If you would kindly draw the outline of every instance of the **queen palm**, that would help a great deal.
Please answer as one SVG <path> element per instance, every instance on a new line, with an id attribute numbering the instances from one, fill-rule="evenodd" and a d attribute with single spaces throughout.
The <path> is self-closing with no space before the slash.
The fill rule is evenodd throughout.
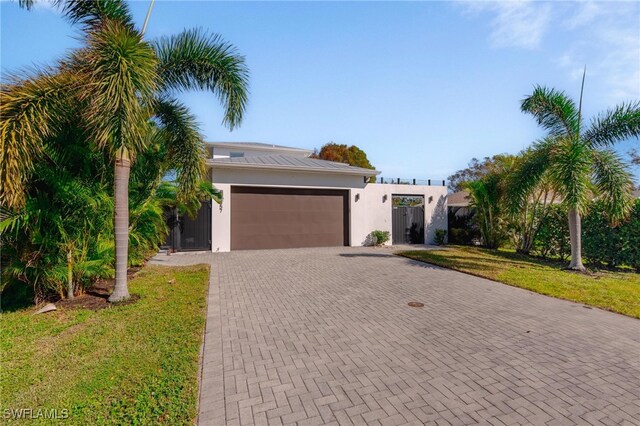
<path id="1" fill-rule="evenodd" d="M 622 220 L 631 209 L 633 180 L 622 159 L 609 147 L 620 141 L 640 135 L 640 102 L 623 103 L 595 117 L 587 126 L 583 126 L 581 102 L 579 107 L 562 91 L 536 86 L 532 95 L 525 98 L 521 104 L 522 111 L 534 116 L 542 127 L 548 131 L 548 136 L 533 145 L 512 177 L 510 188 L 513 204 L 521 206 L 528 201 L 531 193 L 544 179 L 567 207 L 571 246 L 571 261 L 568 269 L 584 270 L 581 254 L 581 216 L 586 210 L 590 201 L 596 197 L 602 200 L 613 223 Z"/>
<path id="2" fill-rule="evenodd" d="M 120 301 L 128 298 L 127 269 L 129 223 L 128 190 L 131 163 L 160 133 L 167 145 L 168 156 L 177 175 L 181 198 L 186 199 L 195 193 L 205 171 L 205 147 L 194 118 L 186 107 L 173 97 L 176 92 L 188 90 L 206 90 L 215 95 L 224 107 L 223 123 L 232 129 L 241 123 L 247 100 L 248 72 L 242 56 L 238 55 L 234 47 L 217 36 L 210 36 L 200 30 L 187 30 L 177 35 L 149 42 L 145 41 L 133 21 L 126 3 L 121 0 L 69 0 L 55 2 L 66 18 L 82 27 L 85 44 L 54 66 L 35 71 L 29 78 L 14 78 L 8 83 L 2 85 L 0 129 L 0 204 L 5 208 L 17 208 L 24 204 L 24 191 L 31 173 L 42 157 L 47 139 L 55 135 L 70 116 L 85 132 L 88 146 L 104 154 L 113 163 L 114 177 L 116 276 L 115 287 L 109 301 Z M 30 7 L 33 1 L 21 1 L 22 6 Z"/>

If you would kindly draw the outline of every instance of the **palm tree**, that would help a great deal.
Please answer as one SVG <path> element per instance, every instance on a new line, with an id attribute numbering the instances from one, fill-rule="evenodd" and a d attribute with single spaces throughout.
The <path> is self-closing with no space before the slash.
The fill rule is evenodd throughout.
<path id="1" fill-rule="evenodd" d="M 490 173 L 480 179 L 463 183 L 463 188 L 469 192 L 470 205 L 476 209 L 476 218 L 484 246 L 488 248 L 497 249 L 504 238 L 504 226 L 501 217 L 503 194 L 500 175 L 494 173 Z"/>
<path id="2" fill-rule="evenodd" d="M 623 219 L 631 209 L 633 182 L 627 167 L 618 155 L 608 147 L 620 141 L 640 136 L 640 102 L 623 103 L 595 117 L 588 127 L 583 127 L 581 107 L 582 94 L 579 107 L 562 91 L 536 86 L 532 94 L 523 100 L 520 106 L 523 112 L 533 115 L 541 126 L 548 131 L 547 137 L 535 143 L 513 176 L 511 188 L 512 204 L 520 206 L 527 202 L 532 191 L 545 178 L 567 207 L 571 246 L 571 261 L 568 269 L 584 271 L 581 253 L 581 218 L 593 198 L 597 197 L 602 200 L 611 219 L 614 223 Z"/>
<path id="3" fill-rule="evenodd" d="M 123 0 L 62 0 L 55 2 L 66 18 L 82 27 L 85 44 L 53 67 L 35 71 L 28 79 L 14 78 L 0 90 L 0 204 L 5 208 L 17 208 L 24 204 L 24 187 L 37 162 L 43 156 L 43 146 L 48 138 L 60 131 L 60 124 L 72 114 L 84 129 L 89 144 L 108 158 L 114 166 L 115 241 L 115 288 L 109 300 L 114 302 L 128 299 L 127 268 L 129 233 L 128 187 L 131 163 L 153 141 L 157 126 L 163 132 L 168 154 L 177 173 L 180 199 L 191 199 L 205 173 L 205 147 L 194 117 L 174 96 L 177 91 L 204 90 L 215 94 L 225 109 L 223 124 L 232 129 L 240 124 L 246 107 L 248 88 L 248 72 L 243 58 L 234 47 L 216 35 L 211 36 L 199 30 L 187 30 L 177 35 L 149 42 L 144 41 L 132 18 L 127 5 Z M 28 8 L 34 3 L 30 0 L 21 0 L 21 5 Z"/>

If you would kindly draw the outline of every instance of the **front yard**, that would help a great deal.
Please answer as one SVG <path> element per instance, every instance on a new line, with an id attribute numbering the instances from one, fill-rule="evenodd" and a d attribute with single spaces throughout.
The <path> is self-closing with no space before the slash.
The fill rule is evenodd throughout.
<path id="1" fill-rule="evenodd" d="M 589 274 L 582 274 L 561 270 L 564 265 L 540 260 L 506 251 L 462 246 L 448 246 L 442 250 L 408 251 L 396 253 L 402 256 L 486 278 L 546 295 L 569 300 L 627 315 L 633 317 L 640 318 L 640 274 L 629 272 L 621 272 L 601 271 Z"/>
<path id="2" fill-rule="evenodd" d="M 96 311 L 84 309 L 65 309 L 33 316 L 34 308 L 1 314 L 0 348 L 2 359 L 0 407 L 7 422 L 7 409 L 32 409 L 34 416 L 39 410 L 57 410 L 59 415 L 68 409 L 68 424 L 193 424 L 197 413 L 199 355 L 205 321 L 206 296 L 209 279 L 208 265 L 172 268 L 149 266 L 140 271 L 130 283 L 130 291 L 141 298 L 130 305 L 112 306 Z M 49 424 L 51 420 L 41 418 L 39 422 Z"/>

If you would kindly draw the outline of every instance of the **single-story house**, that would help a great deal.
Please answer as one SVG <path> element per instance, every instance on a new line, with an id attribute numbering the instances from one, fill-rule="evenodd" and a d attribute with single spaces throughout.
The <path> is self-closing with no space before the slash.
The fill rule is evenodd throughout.
<path id="1" fill-rule="evenodd" d="M 370 179 L 379 175 L 379 171 L 350 166 L 346 164 L 310 158 L 312 152 L 308 150 L 260 143 L 216 142 L 207 144 L 209 156 L 207 163 L 210 177 L 215 187 L 223 193 L 222 204 L 205 203 L 196 219 L 183 218 L 180 222 L 177 250 L 211 250 L 215 252 L 226 252 L 235 250 L 333 246 L 359 246 L 369 244 L 371 230 L 389 231 L 392 235 L 389 244 L 432 242 L 436 229 L 447 229 L 446 185 L 422 185 L 379 183 L 369 183 Z"/>

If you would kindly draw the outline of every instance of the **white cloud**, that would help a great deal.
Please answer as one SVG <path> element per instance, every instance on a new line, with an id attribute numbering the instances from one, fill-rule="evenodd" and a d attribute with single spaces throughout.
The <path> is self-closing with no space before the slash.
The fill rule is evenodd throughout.
<path id="1" fill-rule="evenodd" d="M 547 3 L 537 3 L 530 1 L 516 1 L 492 2 L 483 1 L 468 3 L 463 3 L 468 11 L 472 13 L 489 13 L 494 15 L 491 24 L 492 31 L 489 38 L 493 47 L 498 48 L 513 47 L 517 48 L 532 49 L 538 48 L 551 20 L 551 5 Z"/>
<path id="2" fill-rule="evenodd" d="M 586 1 L 578 5 L 578 12 L 566 19 L 565 24 L 569 29 L 573 29 L 590 24 L 596 20 L 600 16 L 605 13 L 607 9 L 605 9 L 598 3 L 594 1 Z"/>
<path id="3" fill-rule="evenodd" d="M 636 4 L 615 3 L 615 7 L 604 8 L 599 4 L 593 6 L 586 2 L 579 11 L 565 20 L 570 30 L 582 29 L 557 62 L 561 69 L 565 71 L 571 79 L 578 80 L 582 75 L 582 67 L 586 64 L 588 77 L 601 79 L 607 88 L 606 98 L 613 102 L 640 98 L 640 7 Z"/>
<path id="4" fill-rule="evenodd" d="M 602 35 L 603 44 L 607 52 L 598 66 L 607 77 L 606 77 L 612 90 L 610 97 L 617 99 L 640 99 L 640 24 L 635 28 L 620 28 L 616 29 L 610 28 L 603 30 Z"/>
<path id="5" fill-rule="evenodd" d="M 494 2 L 479 1 L 471 3 L 461 3 L 464 7 L 464 11 L 475 16 L 482 14 L 491 16 L 491 30 L 487 39 L 494 48 L 520 48 L 528 50 L 540 48 L 546 52 L 551 52 L 559 46 L 563 49 L 556 59 L 550 58 L 571 80 L 580 80 L 586 63 L 588 77 L 600 79 L 606 88 L 608 100 L 636 99 L 640 98 L 640 5 L 635 2 L 605 2 L 601 1 L 563 2 L 506 1 L 498 3 Z M 562 45 L 556 40 L 563 40 Z"/>

